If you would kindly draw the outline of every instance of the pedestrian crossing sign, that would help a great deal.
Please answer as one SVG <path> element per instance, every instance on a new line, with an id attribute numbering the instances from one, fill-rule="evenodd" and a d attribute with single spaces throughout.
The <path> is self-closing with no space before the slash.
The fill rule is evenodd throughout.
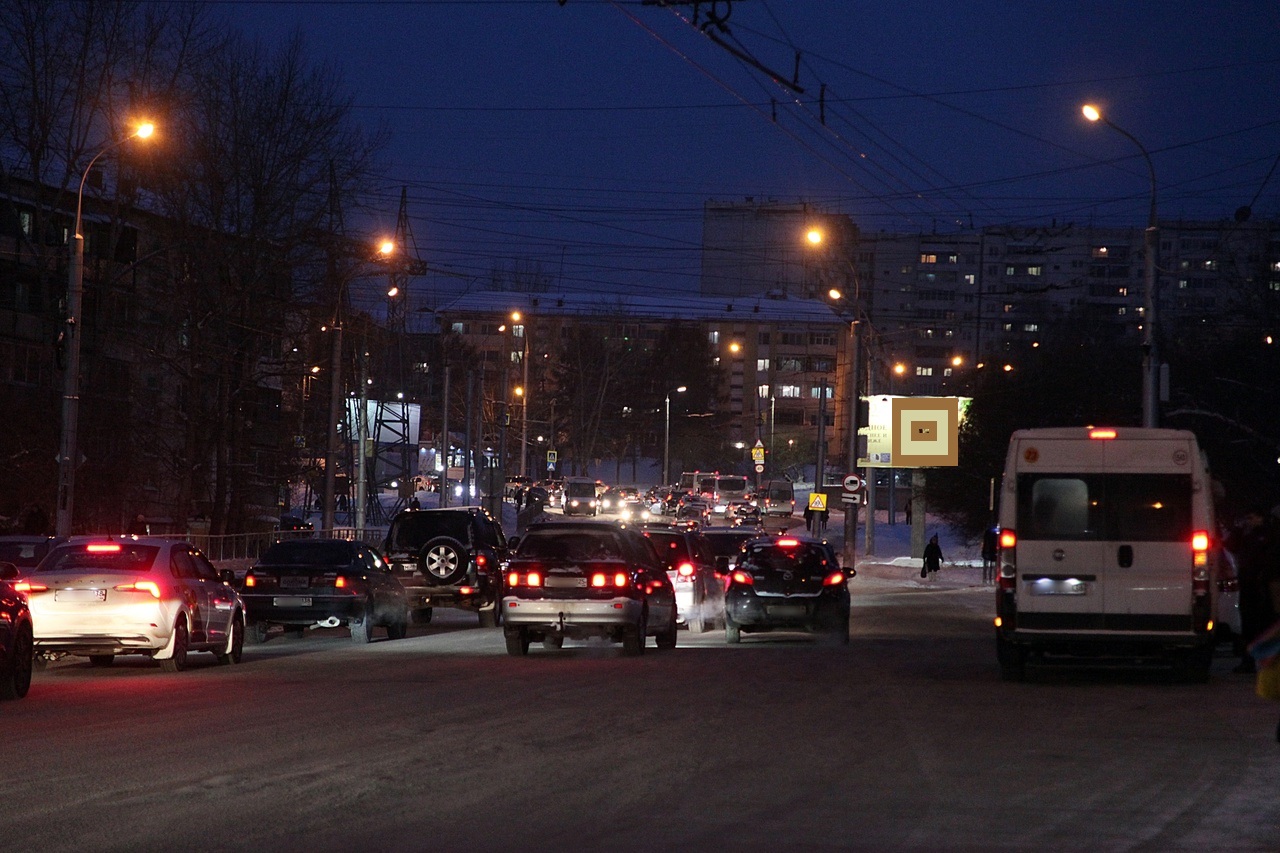
<path id="1" fill-rule="evenodd" d="M 810 493 L 808 504 L 808 509 L 817 512 L 823 512 L 827 511 L 827 498 L 826 493 L 815 491 Z"/>

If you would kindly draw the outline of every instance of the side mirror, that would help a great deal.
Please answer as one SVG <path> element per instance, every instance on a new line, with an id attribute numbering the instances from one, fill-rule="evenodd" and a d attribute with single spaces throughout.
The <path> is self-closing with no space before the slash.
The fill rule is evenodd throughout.
<path id="1" fill-rule="evenodd" d="M 18 567 L 14 564 L 10 562 L 0 562 L 0 580 L 8 581 L 18 577 L 19 573 Z"/>
<path id="2" fill-rule="evenodd" d="M 218 571 L 218 578 L 224 583 L 230 585 L 234 585 L 236 579 L 234 570 L 228 569 L 222 569 Z"/>
<path id="3" fill-rule="evenodd" d="M 517 549 L 521 541 L 521 537 L 517 535 L 518 536 L 512 536 L 507 538 L 507 549 L 509 553 L 514 553 Z"/>

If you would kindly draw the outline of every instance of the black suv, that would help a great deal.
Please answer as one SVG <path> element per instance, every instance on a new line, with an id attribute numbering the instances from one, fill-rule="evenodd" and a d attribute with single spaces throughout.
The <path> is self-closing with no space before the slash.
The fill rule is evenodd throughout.
<path id="1" fill-rule="evenodd" d="M 502 566 L 508 556 L 507 540 L 500 525 L 483 507 L 461 507 L 441 509 L 404 510 L 392 520 L 383 548 L 383 553 L 409 594 L 410 602 L 420 621 L 428 622 L 434 606 L 454 607 L 478 611 L 481 627 L 496 627 L 500 617 L 499 605 L 502 593 Z"/>

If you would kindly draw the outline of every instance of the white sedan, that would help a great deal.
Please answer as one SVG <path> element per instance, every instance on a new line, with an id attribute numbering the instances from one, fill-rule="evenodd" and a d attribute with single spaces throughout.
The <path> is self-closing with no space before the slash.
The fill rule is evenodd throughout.
<path id="1" fill-rule="evenodd" d="M 184 670 L 190 651 L 211 651 L 222 664 L 240 662 L 245 634 L 245 609 L 239 595 L 228 583 L 229 572 L 219 573 L 200 552 L 186 542 L 158 538 L 130 536 L 121 538 L 75 537 L 51 551 L 47 557 L 14 585 L 27 594 L 33 623 L 35 652 L 46 657 L 68 654 L 87 657 L 94 665 L 107 666 L 120 654 L 146 655 L 160 662 L 165 671 Z"/>

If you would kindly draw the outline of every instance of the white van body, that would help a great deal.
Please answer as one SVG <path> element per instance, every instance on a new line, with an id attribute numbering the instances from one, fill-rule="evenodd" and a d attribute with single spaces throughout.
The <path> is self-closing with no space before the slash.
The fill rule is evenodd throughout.
<path id="1" fill-rule="evenodd" d="M 1000 571 L 997 595 L 997 653 L 1006 680 L 1022 680 L 1026 660 L 1046 661 L 1052 658 L 1170 657 L 1189 679 L 1206 680 L 1212 658 L 1217 555 L 1210 480 L 1207 465 L 1192 432 L 1144 428 L 1062 428 L 1015 431 L 1007 453 L 999 511 Z"/>

